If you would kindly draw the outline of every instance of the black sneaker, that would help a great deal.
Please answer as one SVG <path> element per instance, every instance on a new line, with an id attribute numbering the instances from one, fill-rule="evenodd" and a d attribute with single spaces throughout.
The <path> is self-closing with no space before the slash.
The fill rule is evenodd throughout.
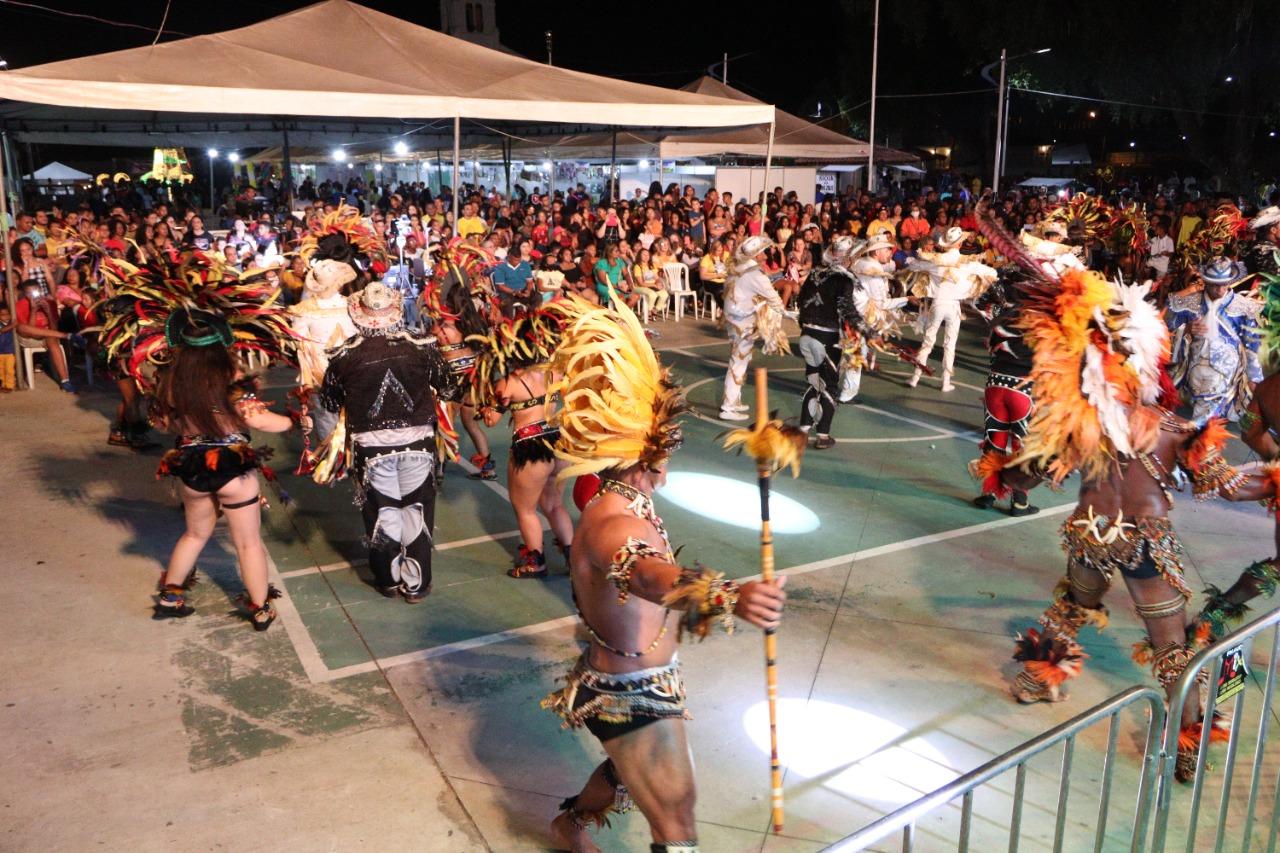
<path id="1" fill-rule="evenodd" d="M 1033 515 L 1038 513 L 1041 510 L 1037 507 L 1028 503 L 1026 504 L 1019 504 L 1015 503 L 1010 506 L 1008 514 L 1013 517 L 1020 517 Z"/>
<path id="2" fill-rule="evenodd" d="M 831 448 L 835 446 L 837 442 L 831 435 L 818 435 L 813 445 L 814 450 L 823 450 Z"/>
<path id="3" fill-rule="evenodd" d="M 972 500 L 972 505 L 980 509 L 990 509 L 994 506 L 996 499 L 995 495 L 989 494 L 982 494 Z"/>

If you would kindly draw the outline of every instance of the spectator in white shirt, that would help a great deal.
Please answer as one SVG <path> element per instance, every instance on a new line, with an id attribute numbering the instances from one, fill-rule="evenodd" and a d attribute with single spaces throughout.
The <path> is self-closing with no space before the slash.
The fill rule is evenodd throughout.
<path id="1" fill-rule="evenodd" d="M 1150 239 L 1148 264 L 1155 272 L 1155 278 L 1161 278 L 1167 274 L 1174 249 L 1174 242 L 1167 232 L 1167 225 L 1163 219 L 1157 219 L 1155 223 L 1155 235 Z"/>

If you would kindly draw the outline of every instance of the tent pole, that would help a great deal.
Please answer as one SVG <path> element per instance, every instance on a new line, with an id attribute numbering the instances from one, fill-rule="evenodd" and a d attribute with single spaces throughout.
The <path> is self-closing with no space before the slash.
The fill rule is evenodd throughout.
<path id="1" fill-rule="evenodd" d="M 459 174 L 460 138 L 460 116 L 455 116 L 454 124 L 453 151 L 452 202 L 453 226 L 455 235 L 457 234 L 460 196 Z"/>
<path id="2" fill-rule="evenodd" d="M 5 172 L 8 164 L 9 144 L 7 132 L 0 130 L 0 243 L 5 261 L 6 298 L 12 317 L 16 320 L 16 278 L 13 274 L 8 233 L 9 229 L 9 188 Z M 19 388 L 32 388 L 31 376 L 22 376 L 23 359 L 21 338 L 15 333 L 14 340 L 15 369 Z"/>
<path id="3" fill-rule="evenodd" d="M 609 204 L 616 204 L 616 159 L 617 137 L 617 132 L 616 127 L 612 130 L 611 139 L 611 154 L 609 184 Z"/>
<path id="4" fill-rule="evenodd" d="M 436 196 L 439 196 L 443 186 L 443 161 L 440 149 L 436 147 L 437 179 L 438 184 Z"/>
<path id="5" fill-rule="evenodd" d="M 283 146 L 282 150 L 283 164 L 282 188 L 285 208 L 290 213 L 293 208 L 293 182 L 291 170 L 291 152 L 287 124 L 283 128 Z"/>
<path id="6" fill-rule="evenodd" d="M 506 197 L 509 205 L 512 197 L 511 174 L 511 156 L 510 139 L 504 138 L 502 144 L 502 148 L 505 177 Z"/>
<path id="7" fill-rule="evenodd" d="M 770 121 L 764 172 L 763 189 L 761 195 L 760 226 L 760 234 L 764 236 L 767 213 L 767 206 L 770 181 L 770 173 L 775 133 L 775 123 Z"/>

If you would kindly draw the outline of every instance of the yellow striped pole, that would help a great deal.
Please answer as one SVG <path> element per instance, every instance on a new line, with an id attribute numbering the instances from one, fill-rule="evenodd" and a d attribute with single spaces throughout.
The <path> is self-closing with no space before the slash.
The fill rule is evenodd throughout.
<path id="1" fill-rule="evenodd" d="M 781 834 L 784 818 L 782 774 L 779 759 L 777 729 L 777 642 L 775 629 L 765 631 L 765 664 L 770 731 L 771 804 L 773 831 Z M 774 559 L 769 506 L 770 483 L 773 465 L 771 460 L 757 458 L 757 469 L 761 508 L 761 576 L 765 583 L 774 581 Z M 756 368 L 755 374 L 757 425 L 769 422 L 767 374 L 766 368 Z"/>

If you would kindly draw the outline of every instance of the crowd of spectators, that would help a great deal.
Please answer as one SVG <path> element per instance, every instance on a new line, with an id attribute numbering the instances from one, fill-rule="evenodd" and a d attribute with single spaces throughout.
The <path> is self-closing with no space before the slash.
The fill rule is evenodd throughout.
<path id="1" fill-rule="evenodd" d="M 188 250 L 220 253 L 230 273 L 274 267 L 285 302 L 299 299 L 305 271 L 294 253 L 306 231 L 341 204 L 355 204 L 398 256 L 395 234 L 404 234 L 403 256 L 410 269 L 430 269 L 432 248 L 460 237 L 486 249 L 496 258 L 489 277 L 498 295 L 529 305 L 563 292 L 602 301 L 612 289 L 630 305 L 660 312 L 674 285 L 668 269 L 683 264 L 698 299 L 720 300 L 736 248 L 747 236 L 764 232 L 776 242 L 765 269 L 785 304 L 792 305 L 804 280 L 822 261 L 822 248 L 839 234 L 868 238 L 885 231 L 893 238 L 898 267 L 918 252 L 931 250 L 951 226 L 969 232 L 962 253 L 990 254 L 975 228 L 976 187 L 962 180 L 877 195 L 853 189 L 809 203 L 777 186 L 768 194 L 763 218 L 759 202 L 710 189 L 699 195 L 691 185 L 659 184 L 612 201 L 590 195 L 582 184 L 550 194 L 517 185 L 509 197 L 487 187 L 464 187 L 455 224 L 449 187 L 434 195 L 422 182 L 369 187 L 359 180 L 314 183 L 308 178 L 298 187 L 292 210 L 276 206 L 283 194 L 269 181 L 260 189 L 238 181 L 220 198 L 211 229 L 193 197 L 179 195 L 172 203 L 127 189 L 64 207 L 56 203 L 19 213 L 9 229 L 10 256 L 0 260 L 20 295 L 1 331 L 48 344 L 50 367 L 65 389 L 71 387 L 61 343 L 77 345 L 99 291 L 90 263 L 73 263 L 73 248 L 83 238 L 130 262 L 176 264 Z M 1088 265 L 1131 277 L 1164 275 L 1179 247 L 1198 232 L 1224 201 L 1249 206 L 1243 200 L 1188 193 L 1180 181 L 1136 192 L 1130 187 L 1108 199 L 1145 210 L 1149 246 L 1145 256 L 1127 258 L 1099 240 L 1084 248 Z M 1059 198 L 1051 190 L 1013 191 L 993 205 L 1011 232 L 1035 229 Z M 6 339 L 0 336 L 0 386 L 6 378 L 3 361 Z"/>

